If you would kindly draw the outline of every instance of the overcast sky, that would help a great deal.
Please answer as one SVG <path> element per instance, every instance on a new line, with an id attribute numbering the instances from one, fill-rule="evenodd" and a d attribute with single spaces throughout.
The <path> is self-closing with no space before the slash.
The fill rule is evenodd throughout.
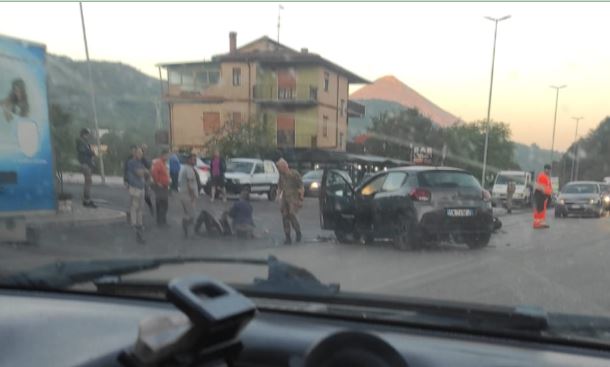
<path id="1" fill-rule="evenodd" d="M 609 114 L 610 88 L 610 27 L 606 24 L 610 18 L 610 3 L 284 3 L 281 18 L 280 42 L 297 49 L 304 47 L 329 59 L 370 80 L 387 75 L 394 75 L 442 108 L 467 121 L 486 118 L 489 87 L 494 25 L 483 16 L 499 17 L 509 14 L 513 17 L 499 23 L 491 119 L 508 122 L 516 141 L 550 147 L 556 93 L 548 86 L 566 84 L 567 88 L 560 92 L 556 144 L 557 149 L 565 149 L 573 141 L 575 123 L 570 117 L 583 116 L 580 131 L 584 134 Z M 215 54 L 228 52 L 228 32 L 238 32 L 238 46 L 264 35 L 277 38 L 278 3 L 84 3 L 90 55 L 94 59 L 123 62 L 153 76 L 158 75 L 154 64 L 161 62 L 208 59 Z M 0 33 L 46 44 L 49 52 L 79 59 L 85 58 L 78 3 L 0 3 Z"/>

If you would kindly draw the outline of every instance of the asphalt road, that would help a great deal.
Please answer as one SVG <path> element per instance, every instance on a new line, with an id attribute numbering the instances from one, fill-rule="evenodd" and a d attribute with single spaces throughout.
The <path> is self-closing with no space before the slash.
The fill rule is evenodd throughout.
<path id="1" fill-rule="evenodd" d="M 372 245 L 347 245 L 335 243 L 331 233 L 319 229 L 317 200 L 308 198 L 300 215 L 305 241 L 299 245 L 282 246 L 282 227 L 277 203 L 269 202 L 263 196 L 253 198 L 258 239 L 246 242 L 224 238 L 200 238 L 185 240 L 181 239 L 180 208 L 175 201 L 170 202 L 170 229 L 156 229 L 151 216 L 147 214 L 147 245 L 136 245 L 133 233 L 127 224 L 43 231 L 38 245 L 0 245 L 0 271 L 6 273 L 53 261 L 100 258 L 136 258 L 156 256 L 231 256 L 264 258 L 271 255 L 307 269 L 325 283 L 339 283 L 343 290 L 504 305 L 537 305 L 552 311 L 610 315 L 610 270 L 610 219 L 577 218 L 555 219 L 551 209 L 548 230 L 532 230 L 530 210 L 517 211 L 512 215 L 502 215 L 503 228 L 494 235 L 489 246 L 481 250 L 470 250 L 465 246 L 447 243 L 418 251 L 398 251 L 388 243 L 376 243 Z M 247 266 L 191 264 L 167 267 L 133 276 L 138 277 L 167 279 L 175 276 L 203 272 L 229 282 L 250 282 L 254 276 L 265 277 L 266 269 Z M 129 197 L 124 189 L 95 187 L 94 196 L 99 205 L 126 210 Z M 199 205 L 219 214 L 228 205 L 221 202 L 210 203 L 203 197 Z M 78 192 L 79 186 L 68 186 L 68 191 Z"/>

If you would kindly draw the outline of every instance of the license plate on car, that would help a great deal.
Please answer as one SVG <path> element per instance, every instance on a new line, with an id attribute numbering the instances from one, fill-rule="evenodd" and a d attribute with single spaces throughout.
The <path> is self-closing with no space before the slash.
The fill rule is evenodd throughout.
<path id="1" fill-rule="evenodd" d="M 447 216 L 452 217 L 470 217 L 474 215 L 474 210 L 472 209 L 447 209 Z"/>
<path id="2" fill-rule="evenodd" d="M 580 205 L 570 205 L 570 208 L 573 209 L 582 209 L 582 206 Z"/>

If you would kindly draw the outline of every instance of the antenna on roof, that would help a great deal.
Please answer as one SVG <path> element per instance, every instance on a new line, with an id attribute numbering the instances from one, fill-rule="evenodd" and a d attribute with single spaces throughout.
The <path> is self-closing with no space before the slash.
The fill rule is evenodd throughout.
<path id="1" fill-rule="evenodd" d="M 282 4 L 279 4 L 278 7 L 278 14 L 277 31 L 277 42 L 280 43 L 280 30 L 281 10 L 285 9 L 284 8 Z"/>

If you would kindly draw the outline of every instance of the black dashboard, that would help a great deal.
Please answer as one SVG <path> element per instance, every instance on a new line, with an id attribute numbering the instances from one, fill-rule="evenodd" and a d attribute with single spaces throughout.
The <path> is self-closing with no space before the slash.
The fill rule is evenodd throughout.
<path id="1" fill-rule="evenodd" d="M 282 312 L 268 311 L 262 308 L 240 334 L 243 348 L 235 362 L 236 366 L 319 366 L 424 367 L 449 366 L 453 367 L 610 366 L 610 355 L 608 351 L 445 332 L 379 324 L 365 321 L 357 322 Z M 134 343 L 138 335 L 138 325 L 142 319 L 181 312 L 170 303 L 93 295 L 9 290 L 1 290 L 0 297 L 0 366 L 121 366 L 117 359 L 120 352 Z"/>

